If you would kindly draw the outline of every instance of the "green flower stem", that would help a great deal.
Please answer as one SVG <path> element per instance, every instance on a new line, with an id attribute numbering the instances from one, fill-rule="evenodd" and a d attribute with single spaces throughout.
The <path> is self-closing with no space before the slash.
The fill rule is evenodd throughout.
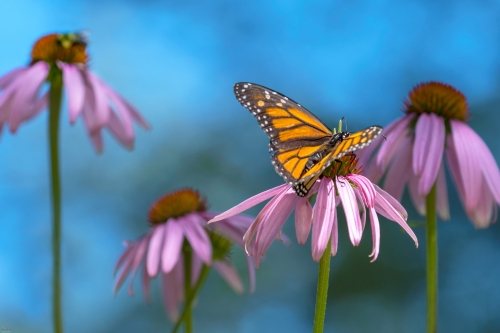
<path id="1" fill-rule="evenodd" d="M 319 262 L 317 290 L 315 312 L 313 333 L 322 333 L 324 330 L 324 324 L 328 292 L 329 277 L 331 250 L 331 237 L 327 246 Z"/>
<path id="2" fill-rule="evenodd" d="M 53 67 L 51 73 L 49 99 L 49 131 L 50 153 L 51 176 L 53 215 L 53 231 L 52 240 L 53 262 L 53 318 L 54 332 L 59 333 L 63 332 L 61 304 L 61 195 L 58 144 L 59 146 L 59 125 L 62 90 L 62 73 L 57 69 Z"/>
<path id="3" fill-rule="evenodd" d="M 210 270 L 210 266 L 203 265 L 200 275 L 196 284 L 191 290 L 189 297 L 186 297 L 184 310 L 178 320 L 172 332 L 176 333 L 180 327 L 180 326 L 187 316 L 191 311 L 191 307 L 194 300 L 197 294 L 206 280 L 209 274 Z"/>
<path id="4" fill-rule="evenodd" d="M 426 230 L 427 252 L 427 333 L 437 333 L 437 304 L 438 266 L 438 256 L 437 233 L 436 199 L 436 185 L 435 183 L 426 198 Z"/>
<path id="5" fill-rule="evenodd" d="M 192 257 L 191 250 L 184 250 L 184 269 L 185 273 L 184 278 L 185 300 L 187 300 L 191 294 L 191 273 L 192 269 L 191 265 Z M 192 310 L 191 303 L 186 302 L 184 311 L 187 313 L 184 320 L 185 324 L 185 333 L 192 333 L 193 330 L 192 325 Z"/>

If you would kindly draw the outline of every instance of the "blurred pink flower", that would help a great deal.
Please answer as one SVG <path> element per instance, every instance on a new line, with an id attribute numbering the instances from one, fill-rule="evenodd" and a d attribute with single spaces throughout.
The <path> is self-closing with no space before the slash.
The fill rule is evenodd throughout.
<path id="1" fill-rule="evenodd" d="M 357 160 L 351 161 L 348 172 L 344 176 L 332 171 L 333 176 L 324 176 L 317 180 L 305 198 L 297 196 L 294 189 L 289 184 L 284 184 L 256 195 L 210 220 L 209 224 L 229 218 L 246 210 L 268 199 L 272 198 L 265 206 L 245 234 L 244 239 L 245 249 L 250 256 L 254 256 L 254 263 L 256 267 L 276 236 L 280 236 L 282 227 L 295 208 L 295 223 L 297 239 L 299 244 L 304 244 L 308 237 L 312 225 L 312 256 L 314 261 L 319 261 L 324 252 L 331 236 L 331 255 L 335 256 L 337 252 L 338 240 L 338 228 L 336 207 L 341 203 L 344 211 L 351 243 L 355 246 L 359 245 L 365 225 L 367 209 L 370 217 L 372 231 L 373 249 L 371 255 L 373 261 L 377 259 L 379 251 L 380 237 L 379 219 L 376 213 L 396 222 L 409 234 L 418 246 L 417 238 L 406 222 L 407 214 L 404 208 L 391 196 L 377 186 L 371 183 L 366 177 L 359 175 L 356 166 Z M 314 208 L 310 203 L 310 197 L 317 193 Z M 342 157 L 341 161 L 347 161 L 352 155 Z"/>
<path id="2" fill-rule="evenodd" d="M 373 182 L 378 182 L 383 174 L 387 173 L 383 187 L 398 200 L 401 199 L 405 185 L 408 184 L 409 192 L 415 206 L 421 215 L 425 215 L 425 198 L 436 181 L 437 212 L 443 221 L 450 218 L 444 167 L 445 160 L 467 214 L 477 228 L 486 228 L 495 218 L 498 204 L 500 204 L 500 172 L 493 156 L 483 140 L 466 123 L 468 116 L 468 108 L 466 98 L 451 86 L 435 82 L 431 82 L 416 86 L 405 103 L 406 115 L 396 120 L 385 129 L 386 141 L 378 140 L 360 154 L 360 158 L 368 168 L 366 174 Z M 378 153 L 374 154 L 378 147 Z"/>
<path id="3" fill-rule="evenodd" d="M 70 123 L 73 124 L 81 114 L 94 147 L 98 152 L 102 151 L 103 145 L 101 129 L 106 128 L 116 137 L 119 142 L 128 148 L 133 148 L 134 138 L 133 121 L 145 128 L 149 128 L 148 124 L 134 107 L 91 72 L 87 68 L 86 42 L 81 34 L 50 34 L 39 39 L 35 44 L 31 53 L 32 59 L 30 66 L 13 70 L 0 78 L 0 132 L 4 125 L 8 125 L 11 132 L 15 133 L 21 124 L 37 115 L 48 106 L 48 92 L 44 92 L 44 84 L 56 70 L 62 72 L 64 86 L 68 99 L 68 108 Z"/>
<path id="4" fill-rule="evenodd" d="M 184 300 L 184 285 L 185 281 L 184 258 L 186 254 L 184 250 L 187 244 L 191 249 L 191 284 L 195 286 L 203 265 L 213 266 L 232 289 L 239 293 L 244 291 L 243 283 L 238 273 L 229 261 L 228 255 L 230 243 L 236 243 L 243 248 L 243 234 L 252 222 L 253 218 L 239 215 L 223 220 L 218 225 L 208 226 L 206 222 L 218 214 L 206 211 L 205 203 L 198 193 L 189 189 L 185 189 L 167 195 L 155 203 L 149 213 L 149 219 L 152 224 L 151 228 L 145 235 L 134 241 L 125 241 L 126 249 L 117 262 L 115 269 L 115 274 L 119 272 L 114 288 L 114 294 L 118 291 L 128 276 L 131 275 L 129 294 L 133 295 L 132 287 L 135 276 L 142 262 L 142 284 L 145 297 L 150 300 L 149 287 L 151 279 L 160 274 L 163 299 L 168 316 L 173 322 L 179 318 L 179 306 Z M 255 290 L 255 272 L 251 259 L 247 257 L 251 293 Z M 220 238 L 227 241 L 221 245 Z"/>

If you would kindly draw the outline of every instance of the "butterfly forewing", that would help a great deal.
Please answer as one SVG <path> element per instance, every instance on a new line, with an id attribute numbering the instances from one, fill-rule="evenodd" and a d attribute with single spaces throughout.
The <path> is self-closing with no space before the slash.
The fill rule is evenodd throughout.
<path id="1" fill-rule="evenodd" d="M 339 139 L 321 121 L 305 108 L 282 94 L 265 87 L 250 83 L 237 83 L 233 88 L 238 101 L 254 115 L 261 127 L 270 139 L 269 149 L 272 153 L 271 160 L 277 172 L 287 183 L 291 185 L 299 196 L 305 196 L 313 186 L 316 180 L 332 162 L 358 149 L 362 149 L 371 143 L 381 132 L 382 128 L 378 126 L 373 126 L 351 134 L 344 138 Z"/>
<path id="2" fill-rule="evenodd" d="M 292 149 L 307 146 L 316 146 L 328 141 L 333 133 L 320 120 L 302 106 L 285 96 L 268 88 L 256 84 L 240 82 L 234 85 L 234 92 L 239 102 L 253 114 L 261 127 L 271 140 L 271 146 L 275 149 Z"/>

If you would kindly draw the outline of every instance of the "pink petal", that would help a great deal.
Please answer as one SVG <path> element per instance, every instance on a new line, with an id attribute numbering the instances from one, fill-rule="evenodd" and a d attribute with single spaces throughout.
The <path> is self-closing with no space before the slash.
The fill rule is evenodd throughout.
<path id="1" fill-rule="evenodd" d="M 192 263 L 191 278 L 191 285 L 193 286 L 197 283 L 202 267 L 203 269 L 204 264 L 199 256 L 197 256 L 194 252 L 191 258 Z"/>
<path id="2" fill-rule="evenodd" d="M 341 200 L 337 197 L 335 197 L 335 204 L 333 210 L 335 214 L 334 213 L 332 228 L 332 233 L 331 238 L 332 236 L 331 243 L 331 256 L 335 256 L 337 254 L 338 246 L 338 224 L 336 211 L 335 207 L 340 203 L 339 200 Z"/>
<path id="3" fill-rule="evenodd" d="M 206 265 L 211 265 L 212 257 L 212 246 L 209 238 L 204 228 L 200 225 L 199 220 L 199 216 L 194 214 L 187 215 L 179 219 L 179 224 L 183 229 L 187 239 L 194 251 L 201 259 Z"/>
<path id="4" fill-rule="evenodd" d="M 397 200 L 401 200 L 403 193 L 405 184 L 408 182 L 409 174 L 411 173 L 412 149 L 412 138 L 408 136 L 403 139 L 401 146 L 398 152 L 396 157 L 389 167 L 385 178 L 383 188 L 389 193 Z"/>
<path id="5" fill-rule="evenodd" d="M 408 125 L 414 117 L 414 115 L 407 115 L 400 118 L 394 122 L 390 124 L 384 132 L 386 136 L 387 140 L 382 144 L 377 156 L 377 163 L 381 169 L 385 170 L 387 166 L 394 156 L 399 149 L 402 141 L 404 137 L 408 136 Z"/>
<path id="6" fill-rule="evenodd" d="M 111 132 L 122 145 L 131 150 L 133 149 L 134 145 L 134 136 L 130 137 L 126 134 L 123 128 L 123 126 L 120 119 L 110 110 L 109 111 L 110 115 L 109 120 L 107 126 Z"/>
<path id="7" fill-rule="evenodd" d="M 296 233 L 297 239 L 299 244 L 304 244 L 307 240 L 311 227 L 312 219 L 313 215 L 313 211 L 312 207 L 307 198 L 299 198 L 295 210 L 295 223 Z"/>
<path id="8" fill-rule="evenodd" d="M 403 217 L 403 214 L 396 208 L 391 204 L 391 202 L 386 199 L 384 195 L 380 194 L 383 193 L 378 190 L 383 191 L 376 186 L 375 187 L 379 195 L 376 196 L 376 202 L 375 209 L 378 213 L 399 224 L 410 236 L 414 241 L 418 248 L 418 241 L 416 236 L 412 230 L 408 225 Z"/>
<path id="9" fill-rule="evenodd" d="M 312 242 L 311 241 L 312 251 L 312 256 L 314 261 L 319 261 L 321 258 L 327 246 L 332 233 L 332 228 L 336 213 L 335 204 L 335 188 L 332 179 L 328 177 L 325 177 L 321 179 L 313 211 Z"/>
<path id="10" fill-rule="evenodd" d="M 177 294 L 180 292 L 176 274 L 177 266 L 173 271 L 167 274 L 161 274 L 161 284 L 162 294 L 167 314 L 170 320 L 174 323 L 179 317 L 179 307 L 178 307 L 180 300 Z"/>
<path id="11" fill-rule="evenodd" d="M 249 246 L 253 238 L 259 227 L 262 222 L 267 216 L 277 205 L 280 201 L 283 196 L 284 195 L 292 190 L 288 185 L 283 185 L 279 187 L 279 191 L 276 196 L 269 201 L 264 207 L 244 235 L 243 239 L 245 246 L 245 250 L 248 255 L 254 255 L 249 252 Z M 244 203 L 232 208 L 234 209 Z M 239 213 L 237 208 L 235 214 Z M 224 213 L 218 216 L 226 214 Z M 215 220 L 211 220 L 210 223 Z M 274 190 L 278 188 L 274 188 Z M 229 211 L 225 212 L 228 213 Z"/>
<path id="12" fill-rule="evenodd" d="M 114 274 L 115 276 L 117 272 L 123 265 L 128 259 L 128 257 L 135 247 L 135 243 L 130 243 L 132 244 L 127 245 L 127 247 L 120 257 L 115 266 L 114 270 Z"/>
<path id="13" fill-rule="evenodd" d="M 379 253 L 380 243 L 380 227 L 378 217 L 375 208 L 369 208 L 371 226 L 372 230 L 372 236 L 373 246 L 372 253 L 368 256 L 373 257 L 371 261 L 372 262 L 374 262 L 377 258 Z"/>
<path id="14" fill-rule="evenodd" d="M 255 270 L 252 259 L 252 258 L 248 256 L 246 257 L 247 261 L 247 267 L 249 275 L 249 282 L 250 288 L 249 292 L 252 293 L 255 291 L 256 282 L 255 271 Z"/>
<path id="15" fill-rule="evenodd" d="M 493 207 L 496 205 L 490 192 L 484 191 L 481 196 L 481 198 L 478 202 L 477 206 L 468 214 L 470 219 L 473 221 L 475 227 L 479 229 L 487 228 L 491 224 L 492 218 Z"/>
<path id="16" fill-rule="evenodd" d="M 179 259 L 180 253 L 184 239 L 183 231 L 181 226 L 179 226 L 179 223 L 176 219 L 172 218 L 165 223 L 165 232 L 164 234 L 165 238 L 163 246 L 161 258 L 162 262 L 162 270 L 164 273 L 168 273 L 172 270 Z"/>
<path id="17" fill-rule="evenodd" d="M 145 254 L 150 237 L 151 233 L 148 233 L 148 234 L 138 241 L 135 252 L 135 255 L 132 261 L 132 277 L 130 281 L 129 288 L 129 293 L 132 297 L 133 295 L 133 284 L 136 274 L 137 271 L 145 255 Z"/>
<path id="18" fill-rule="evenodd" d="M 11 71 L 0 78 L 0 89 L 4 89 L 20 77 L 24 76 L 24 73 L 29 70 L 30 67 L 22 67 Z"/>
<path id="19" fill-rule="evenodd" d="M 289 188 L 290 185 L 284 184 L 268 190 L 267 190 L 252 197 L 248 199 L 228 210 L 218 215 L 209 221 L 208 222 L 209 224 L 238 214 L 266 200 Z"/>
<path id="20" fill-rule="evenodd" d="M 149 245 L 147 256 L 147 266 L 148 274 L 152 277 L 156 276 L 158 272 L 161 254 L 163 253 L 161 251 L 164 238 L 165 224 L 159 224 L 154 227 L 154 230 L 150 240 Z"/>
<path id="21" fill-rule="evenodd" d="M 105 84 L 105 83 L 101 81 L 109 97 L 113 102 L 115 104 L 116 108 L 122 119 L 126 118 L 130 119 L 131 116 L 141 127 L 146 129 L 150 129 L 150 126 L 137 110 L 135 107 L 134 107 L 125 99 L 110 87 Z M 130 130 L 133 132 L 131 121 L 127 120 L 123 120 L 127 127 L 130 121 Z"/>
<path id="22" fill-rule="evenodd" d="M 256 268 L 258 268 L 260 260 L 270 246 L 273 241 L 279 234 L 283 225 L 291 214 L 299 197 L 294 192 L 290 193 L 289 192 L 281 196 L 280 200 L 276 202 L 273 209 L 268 212 L 264 218 L 257 232 L 254 245 L 254 261 Z"/>
<path id="23" fill-rule="evenodd" d="M 353 188 L 355 196 L 357 201 L 358 207 L 360 207 L 361 219 L 362 230 L 364 231 L 365 226 L 366 222 L 366 206 L 365 201 L 361 193 L 360 192 L 359 188 Z"/>
<path id="24" fill-rule="evenodd" d="M 223 261 L 218 261 L 214 263 L 214 268 L 218 271 L 221 276 L 229 285 L 234 291 L 240 294 L 244 292 L 244 287 L 240 277 L 238 273 L 232 266 L 227 263 Z"/>
<path id="25" fill-rule="evenodd" d="M 419 178 L 418 192 L 420 196 L 426 196 L 436 181 L 437 175 L 442 161 L 445 142 L 445 126 L 443 118 L 434 114 L 421 114 L 416 124 L 413 154 L 413 171 Z"/>
<path id="26" fill-rule="evenodd" d="M 351 243 L 355 246 L 359 245 L 362 235 L 362 229 L 357 202 L 355 196 L 354 192 L 350 183 L 342 177 L 338 175 L 337 180 L 337 188 L 340 199 L 344 210 L 349 233 Z"/>
<path id="27" fill-rule="evenodd" d="M 376 192 L 371 181 L 367 178 L 361 175 L 353 174 L 348 174 L 345 178 L 354 183 L 359 189 L 360 193 L 363 197 L 364 204 L 369 208 L 374 207 L 375 202 L 375 198 Z"/>
<path id="28" fill-rule="evenodd" d="M 34 103 L 31 109 L 27 112 L 25 114 L 22 120 L 23 121 L 29 120 L 39 114 L 40 112 L 48 107 L 48 92 L 41 97 L 37 100 Z"/>
<path id="29" fill-rule="evenodd" d="M 108 106 L 107 97 L 104 91 L 103 86 L 100 80 L 91 72 L 87 71 L 86 73 L 87 83 L 92 91 L 94 95 L 94 101 L 93 110 L 95 117 L 96 125 L 99 129 L 104 126 L 108 123 L 110 115 L 110 111 Z"/>
<path id="30" fill-rule="evenodd" d="M 124 101 L 117 93 L 104 83 L 102 85 L 107 94 L 109 98 L 113 103 L 117 112 L 120 116 L 124 134 L 129 140 L 134 140 L 134 132 L 133 128 L 131 115 L 133 111 L 130 111 L 129 104 L 124 102 Z"/>
<path id="31" fill-rule="evenodd" d="M 49 67 L 47 63 L 41 61 L 30 67 L 30 68 L 24 75 L 22 84 L 16 92 L 12 101 L 11 107 L 13 111 L 10 115 L 10 131 L 15 134 L 21 122 L 32 107 L 37 97 L 37 93 L 43 83 L 44 83 L 49 71 Z"/>
<path id="32" fill-rule="evenodd" d="M 447 191 L 446 178 L 444 170 L 444 160 L 439 167 L 439 171 L 437 177 L 436 200 L 437 207 L 437 211 L 440 217 L 444 221 L 449 220 L 450 217 Z"/>
<path id="33" fill-rule="evenodd" d="M 82 75 L 78 66 L 64 63 L 58 61 L 58 66 L 62 69 L 63 75 L 63 81 L 66 92 L 67 93 L 69 118 L 71 124 L 74 124 L 76 120 L 82 111 L 84 103 L 86 89 Z"/>
<path id="34" fill-rule="evenodd" d="M 150 284 L 151 278 L 148 274 L 146 265 L 143 265 L 142 270 L 142 275 L 141 273 L 142 280 L 142 284 L 144 296 L 146 300 L 146 302 L 151 303 L 150 288 Z"/>
<path id="35" fill-rule="evenodd" d="M 417 210 L 421 215 L 425 216 L 426 212 L 426 210 L 425 197 L 421 196 L 418 191 L 419 184 L 419 180 L 415 174 L 411 171 L 409 171 L 409 178 L 408 187 L 410 195 L 411 198 L 414 205 Z"/>
<path id="36" fill-rule="evenodd" d="M 454 183 L 458 193 L 463 205 L 465 206 L 465 197 L 464 184 L 462 183 L 462 179 L 460 174 L 459 165 L 458 159 L 456 155 L 456 151 L 454 147 L 453 139 L 451 135 L 447 135 L 447 146 L 445 150 L 448 168 L 450 172 L 451 177 Z"/>
<path id="37" fill-rule="evenodd" d="M 476 207 L 481 196 L 482 175 L 477 168 L 477 162 L 483 157 L 478 155 L 477 147 L 476 147 L 474 139 L 468 126 L 460 121 L 450 120 L 450 122 L 455 151 L 457 158 L 460 176 L 465 190 L 464 195 L 466 210 L 468 213 Z"/>
<path id="38" fill-rule="evenodd" d="M 375 184 L 373 184 L 378 196 L 382 196 L 398 213 L 402 218 L 405 222 L 408 218 L 408 214 L 403 206 L 394 198 L 388 193 Z M 377 204 L 377 198 L 376 200 L 376 206 Z M 390 219 L 389 216 L 388 219 Z"/>
<path id="39" fill-rule="evenodd" d="M 130 245 L 129 247 L 120 258 L 115 268 L 115 274 L 117 273 L 116 272 L 123 263 L 125 264 L 122 269 L 116 281 L 113 290 L 114 295 L 119 290 L 123 283 L 126 279 L 132 267 L 132 259 L 135 255 L 135 247 L 134 245 Z M 130 251 L 126 251 L 129 250 L 130 248 Z"/>

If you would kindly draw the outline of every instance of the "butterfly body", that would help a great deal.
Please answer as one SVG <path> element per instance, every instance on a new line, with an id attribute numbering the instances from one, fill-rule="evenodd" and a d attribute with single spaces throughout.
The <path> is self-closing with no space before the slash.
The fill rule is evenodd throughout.
<path id="1" fill-rule="evenodd" d="M 292 186 L 299 196 L 305 196 L 323 171 L 335 160 L 358 149 L 366 147 L 381 133 L 382 128 L 378 126 L 373 126 L 358 132 L 352 133 L 346 132 L 334 133 L 316 117 L 304 107 L 285 96 L 268 88 L 256 84 L 246 83 L 238 83 L 233 87 L 237 100 L 252 113 L 264 131 L 270 137 L 269 150 L 271 154 L 271 159 L 277 173 L 288 183 Z"/>

